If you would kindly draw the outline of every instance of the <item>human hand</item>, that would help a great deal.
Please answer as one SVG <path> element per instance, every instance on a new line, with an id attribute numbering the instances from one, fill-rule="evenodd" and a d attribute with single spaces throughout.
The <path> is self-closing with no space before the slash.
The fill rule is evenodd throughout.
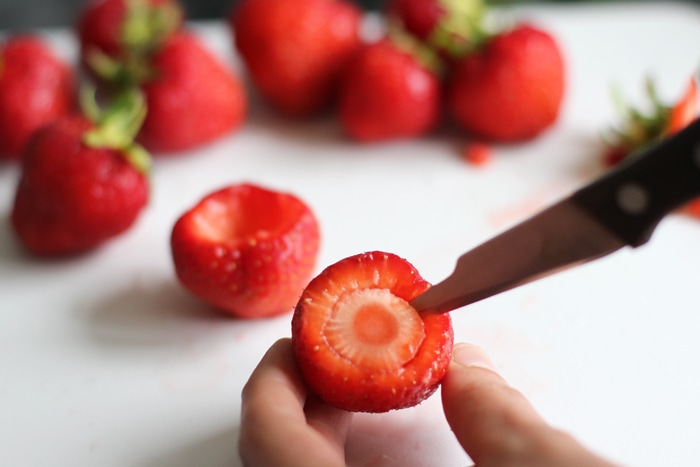
<path id="1" fill-rule="evenodd" d="M 523 395 L 511 387 L 495 372 L 488 356 L 476 346 L 458 343 L 454 348 L 453 361 L 442 383 L 442 400 L 446 418 L 461 445 L 479 467 L 575 466 L 598 467 L 612 467 L 613 465 L 589 451 L 568 435 L 551 427 L 541 418 Z M 241 430 L 238 449 L 245 466 L 273 465 L 283 467 L 310 466 L 345 466 L 344 445 L 352 414 L 327 405 L 308 392 L 295 363 L 290 339 L 281 339 L 271 347 L 252 374 L 242 393 Z"/>
<path id="2" fill-rule="evenodd" d="M 278 340 L 267 352 L 252 374 L 242 391 L 241 428 L 239 443 L 239 452 L 244 465 L 249 466 L 308 467 L 326 467 L 345 466 L 344 445 L 351 418 L 351 413 L 337 409 L 323 402 L 308 391 L 295 362 L 290 338 Z"/>
<path id="3" fill-rule="evenodd" d="M 613 465 L 585 448 L 571 436 L 548 425 L 521 393 L 511 387 L 495 372 L 493 364 L 484 351 L 474 345 L 458 344 L 454 347 L 452 363 L 441 385 L 442 402 L 446 418 L 461 445 L 478 467 L 536 466 L 541 467 L 553 466 L 582 467 L 612 467 Z"/>

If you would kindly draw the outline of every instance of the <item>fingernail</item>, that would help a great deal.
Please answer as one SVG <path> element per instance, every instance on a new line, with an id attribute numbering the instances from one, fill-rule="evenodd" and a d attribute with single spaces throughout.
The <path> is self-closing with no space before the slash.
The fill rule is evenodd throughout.
<path id="1" fill-rule="evenodd" d="M 466 367 L 480 367 L 495 371 L 495 365 L 485 351 L 479 347 L 475 345 L 463 343 L 459 343 L 454 346 L 452 357 L 453 361 L 456 363 Z"/>

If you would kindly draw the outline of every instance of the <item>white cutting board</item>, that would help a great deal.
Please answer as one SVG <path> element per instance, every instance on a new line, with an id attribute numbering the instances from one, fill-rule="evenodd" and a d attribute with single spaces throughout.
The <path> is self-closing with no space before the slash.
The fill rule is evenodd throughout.
<path id="1" fill-rule="evenodd" d="M 557 35 L 567 58 L 569 81 L 563 113 L 556 127 L 533 143 L 496 147 L 496 159 L 487 167 L 471 167 L 458 157 L 463 140 L 450 133 L 417 140 L 362 147 L 345 140 L 334 120 L 291 124 L 255 105 L 243 131 L 193 153 L 155 161 L 152 201 L 134 229 L 93 254 L 67 261 L 40 262 L 24 256 L 9 230 L 7 219 L 18 172 L 13 164 L 0 165 L 0 464 L 11 466 L 183 467 L 236 466 L 240 390 L 260 357 L 275 339 L 289 335 L 290 315 L 262 321 L 238 321 L 219 316 L 180 289 L 174 279 L 167 238 L 176 218 L 203 195 L 223 185 L 245 181 L 294 192 L 313 206 L 324 231 L 318 270 L 343 257 L 368 250 L 386 250 L 406 257 L 433 283 L 448 275 L 457 256 L 600 173 L 598 133 L 615 119 L 609 89 L 618 83 L 633 102 L 643 94 L 643 78 L 648 72 L 657 79 L 663 99 L 676 99 L 700 63 L 700 9 L 669 2 L 618 5 L 534 6 L 508 12 L 518 18 L 529 18 Z M 503 294 L 453 313 L 456 339 L 480 344 L 491 354 L 503 376 L 526 394 L 550 423 L 570 432 L 599 453 L 628 466 L 697 465 L 697 440 L 700 436 L 700 317 L 700 221 L 674 216 L 663 221 L 650 244 Z M 382 415 L 356 415 L 348 444 L 348 463 L 354 466 L 462 466 L 470 464 L 446 425 L 437 395 L 416 408 Z M 193 24 L 216 52 L 240 70 L 224 23 Z M 68 31 L 47 31 L 57 51 L 74 60 L 76 47 Z"/>

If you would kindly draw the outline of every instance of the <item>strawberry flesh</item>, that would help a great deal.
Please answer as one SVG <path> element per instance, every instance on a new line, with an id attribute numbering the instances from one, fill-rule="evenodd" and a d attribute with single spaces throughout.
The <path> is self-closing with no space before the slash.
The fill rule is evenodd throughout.
<path id="1" fill-rule="evenodd" d="M 453 343 L 453 335 L 450 318 L 448 314 L 421 316 L 408 302 L 430 286 L 406 260 L 390 253 L 375 251 L 348 257 L 330 266 L 310 282 L 297 304 L 292 321 L 292 335 L 296 358 L 305 379 L 311 388 L 328 403 L 345 410 L 367 412 L 381 412 L 414 406 L 430 396 L 437 388 L 447 369 Z"/>

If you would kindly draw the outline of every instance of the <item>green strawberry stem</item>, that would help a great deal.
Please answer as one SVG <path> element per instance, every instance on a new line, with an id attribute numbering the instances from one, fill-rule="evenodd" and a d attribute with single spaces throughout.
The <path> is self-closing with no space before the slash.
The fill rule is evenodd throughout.
<path id="1" fill-rule="evenodd" d="M 138 57 L 148 56 L 158 50 L 163 41 L 173 33 L 179 26 L 182 20 L 182 11 L 176 4 L 167 2 L 157 5 L 150 4 L 148 0 L 127 0 L 127 9 L 126 18 L 122 26 L 121 37 L 122 44 L 130 55 Z"/>
<path id="2" fill-rule="evenodd" d="M 428 43 L 439 50 L 446 51 L 451 57 L 460 57 L 479 48 L 487 41 L 489 36 L 486 31 L 484 20 L 486 9 L 483 0 L 438 0 L 447 13 L 437 25 L 428 39 Z"/>
<path id="3" fill-rule="evenodd" d="M 651 108 L 646 112 L 628 105 L 623 98 L 621 92 L 618 87 L 613 88 L 612 93 L 613 102 L 621 120 L 620 126 L 603 135 L 603 140 L 608 146 L 622 149 L 629 155 L 635 153 L 650 144 L 662 138 L 669 118 L 672 107 L 664 104 L 659 98 L 654 81 L 649 76 L 645 80 L 646 95 Z"/>
<path id="4" fill-rule="evenodd" d="M 150 64 L 152 55 L 158 51 L 165 40 L 177 30 L 182 21 L 183 15 L 182 11 L 177 4 L 166 2 L 159 5 L 151 5 L 148 0 L 127 0 L 126 16 L 122 25 L 120 41 L 124 51 L 120 57 L 112 57 L 97 49 L 87 50 L 86 59 L 89 66 L 98 76 L 120 89 L 140 84 L 153 78 L 156 73 Z"/>
<path id="5" fill-rule="evenodd" d="M 81 105 L 85 116 L 94 123 L 95 127 L 84 135 L 83 141 L 87 146 L 97 148 L 108 148 L 120 151 L 128 161 L 138 170 L 143 173 L 149 173 L 151 162 L 150 154 L 142 147 L 135 142 L 135 138 L 139 131 L 147 113 L 145 98 L 138 88 L 130 88 L 121 92 L 105 109 L 100 108 L 97 102 L 94 88 L 86 87 L 81 90 Z"/>
<path id="6" fill-rule="evenodd" d="M 397 47 L 401 50 L 412 55 L 423 66 L 440 77 L 444 72 L 444 65 L 441 59 L 434 49 L 419 40 L 404 29 L 400 22 L 389 20 L 387 27 L 387 38 Z"/>

